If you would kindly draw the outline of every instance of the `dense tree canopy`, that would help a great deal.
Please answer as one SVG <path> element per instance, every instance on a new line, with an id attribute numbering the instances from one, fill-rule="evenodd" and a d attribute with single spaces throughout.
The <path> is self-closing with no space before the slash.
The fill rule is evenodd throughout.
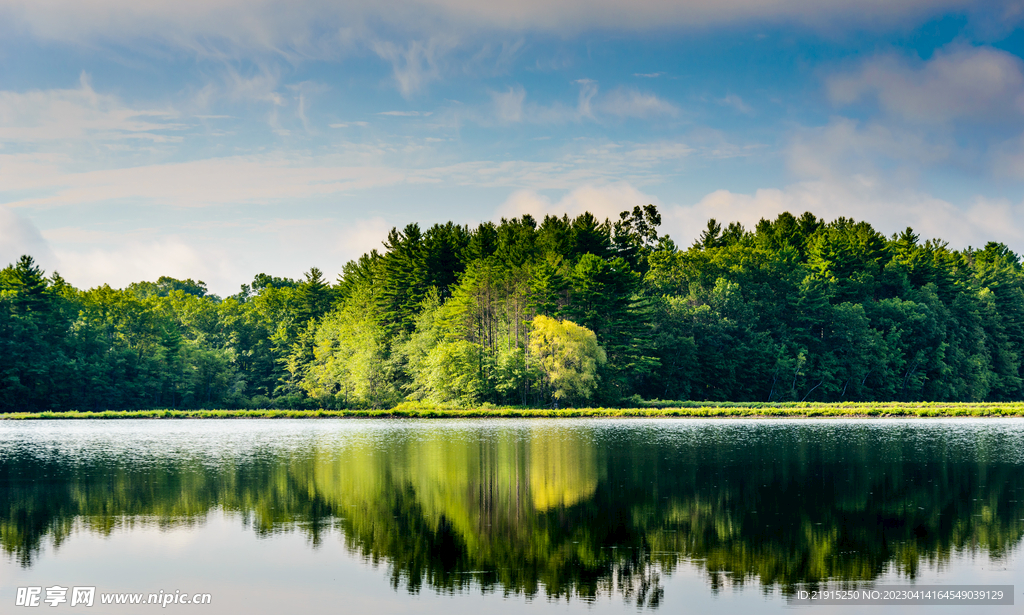
<path id="1" fill-rule="evenodd" d="M 406 400 L 461 404 L 620 404 L 636 398 L 749 401 L 1011 400 L 1024 398 L 1024 274 L 1019 256 L 1002 243 L 955 251 L 939 240 L 923 240 L 911 229 L 887 238 L 866 223 L 843 218 L 827 222 L 807 213 L 760 221 L 753 230 L 711 220 L 692 247 L 680 250 L 667 236 L 658 236 L 661 215 L 650 205 L 623 212 L 617 221 L 601 221 L 592 215 L 507 218 L 472 228 L 449 223 L 423 230 L 416 224 L 392 230 L 382 248 L 347 264 L 333 285 L 314 267 L 299 281 L 260 274 L 226 300 L 209 293 L 204 282 L 169 278 L 114 288 L 74 289 L 55 273 L 48 278 L 28 255 L 0 272 L 0 411 L 164 407 L 384 407 Z M 588 365 L 574 385 L 561 389 L 551 375 L 554 364 L 544 345 L 551 322 L 594 343 L 576 344 L 588 355 L 559 358 L 563 366 Z"/>

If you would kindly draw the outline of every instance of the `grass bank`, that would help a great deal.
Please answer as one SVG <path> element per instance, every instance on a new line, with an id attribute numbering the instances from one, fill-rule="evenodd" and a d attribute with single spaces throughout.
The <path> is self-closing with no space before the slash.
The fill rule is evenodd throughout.
<path id="1" fill-rule="evenodd" d="M 187 419 L 222 418 L 240 419 L 257 418 L 486 418 L 606 417 L 611 418 L 902 418 L 983 417 L 1024 417 L 1024 403 L 920 403 L 736 403 L 676 402 L 644 402 L 644 407 L 624 408 L 578 408 L 548 409 L 508 407 L 457 408 L 405 403 L 390 409 L 344 410 L 319 409 L 315 410 L 263 409 L 231 410 L 193 410 L 159 409 L 151 410 L 82 412 L 78 411 L 0 414 L 0 420 L 49 419 Z"/>

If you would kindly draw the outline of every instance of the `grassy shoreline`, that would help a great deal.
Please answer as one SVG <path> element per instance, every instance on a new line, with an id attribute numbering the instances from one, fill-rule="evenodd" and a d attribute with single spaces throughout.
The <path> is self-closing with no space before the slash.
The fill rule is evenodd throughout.
<path id="1" fill-rule="evenodd" d="M 729 403 L 683 402 L 652 402 L 649 407 L 629 408 L 576 408 L 554 409 L 485 407 L 472 409 L 406 404 L 390 409 L 352 410 L 299 410 L 277 409 L 221 410 L 191 410 L 163 409 L 128 411 L 52 411 L 36 413 L 26 412 L 0 414 L 0 420 L 123 419 L 264 419 L 287 418 L 588 418 L 898 418 L 985 418 L 1024 417 L 1024 402 L 992 403 L 895 402 L 887 403 Z"/>

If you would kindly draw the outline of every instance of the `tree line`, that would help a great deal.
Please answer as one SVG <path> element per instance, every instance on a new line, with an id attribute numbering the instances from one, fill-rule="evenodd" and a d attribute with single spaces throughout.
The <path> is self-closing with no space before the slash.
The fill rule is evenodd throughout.
<path id="1" fill-rule="evenodd" d="M 404 401 L 462 405 L 623 405 L 646 399 L 734 401 L 999 401 L 1023 398 L 1024 276 L 1019 256 L 999 242 L 956 251 L 940 240 L 922 240 L 911 228 L 887 238 L 865 222 L 785 213 L 750 228 L 711 220 L 691 247 L 683 249 L 658 231 L 662 217 L 650 204 L 603 221 L 593 215 L 508 218 L 471 227 L 451 223 L 393 229 L 382 247 L 346 264 L 334 284 L 313 267 L 299 280 L 260 274 L 229 298 L 212 296 L 203 282 L 166 277 L 117 289 L 107 285 L 79 291 L 55 273 L 47 277 L 29 255 L 0 271 L 0 411 L 174 407 L 389 407 Z"/>

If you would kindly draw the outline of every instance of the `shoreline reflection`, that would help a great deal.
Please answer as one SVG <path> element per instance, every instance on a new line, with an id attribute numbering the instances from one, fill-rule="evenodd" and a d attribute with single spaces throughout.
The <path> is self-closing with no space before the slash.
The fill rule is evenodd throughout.
<path id="1" fill-rule="evenodd" d="M 756 580 L 765 592 L 778 588 L 784 593 L 829 582 L 868 582 L 891 570 L 913 579 L 923 565 L 935 566 L 961 554 L 983 553 L 994 559 L 1008 556 L 1024 536 L 1024 477 L 1021 455 L 1023 437 L 1019 429 L 892 425 L 887 428 L 861 423 L 722 423 L 679 426 L 645 422 L 544 422 L 476 423 L 469 421 L 441 427 L 431 424 L 361 433 L 359 425 L 312 437 L 300 446 L 263 445 L 214 457 L 182 446 L 144 455 L 112 443 L 85 451 L 42 445 L 27 438 L 0 447 L 0 548 L 27 569 L 41 556 L 48 541 L 58 548 L 79 527 L 103 535 L 141 523 L 174 528 L 200 523 L 215 509 L 235 513 L 259 536 L 291 529 L 305 534 L 314 548 L 333 530 L 341 530 L 348 549 L 373 565 L 384 567 L 395 590 L 459 592 L 475 587 L 508 594 L 589 600 L 615 593 L 642 607 L 657 607 L 663 596 L 661 578 L 688 561 L 703 566 L 713 592 Z"/>

